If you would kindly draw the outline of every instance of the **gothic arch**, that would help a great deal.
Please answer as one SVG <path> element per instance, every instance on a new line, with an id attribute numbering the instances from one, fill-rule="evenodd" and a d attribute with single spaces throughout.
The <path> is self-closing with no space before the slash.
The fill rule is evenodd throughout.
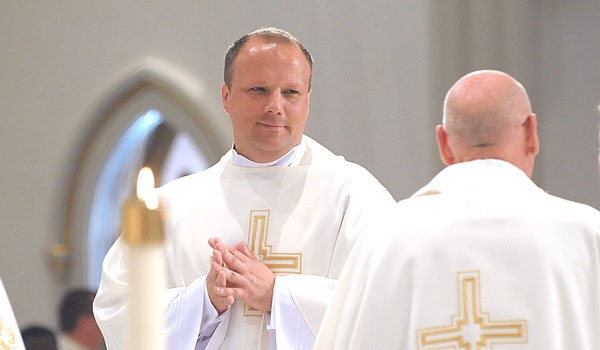
<path id="1" fill-rule="evenodd" d="M 129 164 L 130 169 L 122 169 L 119 180 L 110 186 L 120 186 L 122 198 L 129 194 L 122 191 L 134 188 L 137 169 L 148 162 L 160 163 L 160 157 L 149 157 L 148 140 L 159 125 L 169 125 L 170 130 L 185 131 L 199 148 L 209 164 L 214 164 L 231 145 L 231 134 L 228 118 L 221 109 L 209 109 L 211 104 L 201 85 L 189 78 L 192 74 L 184 74 L 165 62 L 154 60 L 147 60 L 125 70 L 105 89 L 106 93 L 91 114 L 91 123 L 82 136 L 72 159 L 65 186 L 65 200 L 59 209 L 62 216 L 61 241 L 49 247 L 50 266 L 64 283 L 72 279 L 81 284 L 86 283 L 95 289 L 99 279 L 97 258 L 88 259 L 89 253 L 105 255 L 107 248 L 105 243 L 101 246 L 90 246 L 90 224 L 93 219 L 92 211 L 96 189 L 102 181 L 102 174 L 106 174 L 106 164 L 127 130 L 131 129 L 136 121 L 149 111 L 160 111 L 160 119 L 150 118 L 146 129 L 134 138 L 138 144 L 119 149 L 122 164 Z"/>

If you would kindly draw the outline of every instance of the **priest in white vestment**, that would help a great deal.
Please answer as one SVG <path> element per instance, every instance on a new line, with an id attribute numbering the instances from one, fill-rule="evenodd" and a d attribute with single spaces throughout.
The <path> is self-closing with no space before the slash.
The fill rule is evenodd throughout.
<path id="1" fill-rule="evenodd" d="M 303 133 L 308 111 L 312 62 L 310 55 L 289 33 L 274 28 L 266 28 L 243 37 L 228 50 L 225 61 L 225 83 L 222 88 L 223 106 L 231 117 L 234 131 L 234 147 L 218 163 L 207 170 L 172 182 L 158 190 L 166 215 L 166 235 L 167 285 L 164 291 L 166 334 L 170 349 L 311 349 L 337 279 L 348 254 L 367 222 L 374 217 L 380 207 L 396 205 L 392 196 L 367 170 L 334 154 Z M 126 336 L 124 327 L 128 309 L 127 292 L 127 247 L 119 238 L 105 258 L 101 283 L 94 305 L 95 316 L 103 332 L 108 349 L 123 349 Z"/>
<path id="2" fill-rule="evenodd" d="M 13 312 L 11 304 L 8 297 L 1 279 L 0 280 L 0 349 L 5 350 L 25 350 L 25 348 L 17 322 Z"/>
<path id="3" fill-rule="evenodd" d="M 360 240 L 348 258 L 316 342 L 315 349 L 495 349 L 594 350 L 600 347 L 600 213 L 592 207 L 552 196 L 535 185 L 530 178 L 539 148 L 536 129 L 537 122 L 524 89 L 515 79 L 499 71 L 477 71 L 462 77 L 448 92 L 445 103 L 443 125 L 438 126 L 437 134 L 441 157 L 448 166 L 410 198 L 400 202 L 387 223 L 374 227 L 373 234 Z"/>

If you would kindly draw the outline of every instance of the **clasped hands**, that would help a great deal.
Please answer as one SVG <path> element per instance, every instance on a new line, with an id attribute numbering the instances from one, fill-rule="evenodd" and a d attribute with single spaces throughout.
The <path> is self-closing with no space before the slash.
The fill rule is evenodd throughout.
<path id="1" fill-rule="evenodd" d="M 248 249 L 244 241 L 240 242 L 233 247 L 226 246 L 219 238 L 210 238 L 208 242 L 213 251 L 211 267 L 206 279 L 208 294 L 213 305 L 219 314 L 227 310 L 237 299 L 256 309 L 264 311 L 270 311 L 271 307 L 275 277 L 272 271 L 253 254 Z"/>

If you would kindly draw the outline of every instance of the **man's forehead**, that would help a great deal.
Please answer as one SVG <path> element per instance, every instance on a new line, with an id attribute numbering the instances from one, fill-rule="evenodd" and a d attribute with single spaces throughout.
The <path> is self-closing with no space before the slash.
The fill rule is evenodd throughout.
<path id="1" fill-rule="evenodd" d="M 252 54 L 255 53 L 265 50 L 271 50 L 276 48 L 277 46 L 277 44 L 272 42 L 267 42 L 257 45 L 251 45 L 251 46 L 248 51 Z"/>
<path id="2" fill-rule="evenodd" d="M 277 61 L 285 62 L 286 65 L 291 65 L 300 68 L 306 65 L 310 72 L 310 66 L 307 61 L 300 48 L 292 44 L 284 42 L 282 43 L 262 41 L 258 43 L 246 43 L 246 47 L 242 50 L 235 60 L 232 66 L 236 67 L 240 64 L 244 64 L 244 65 L 257 59 L 262 60 L 263 58 L 268 59 L 274 59 Z"/>

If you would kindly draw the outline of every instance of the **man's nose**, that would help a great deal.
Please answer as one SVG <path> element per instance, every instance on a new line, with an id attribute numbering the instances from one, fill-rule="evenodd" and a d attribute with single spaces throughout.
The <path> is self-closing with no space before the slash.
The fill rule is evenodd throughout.
<path id="1" fill-rule="evenodd" d="M 280 114 L 282 111 L 283 97 L 280 90 L 276 89 L 269 94 L 267 103 L 265 107 L 265 112 L 268 113 Z"/>

